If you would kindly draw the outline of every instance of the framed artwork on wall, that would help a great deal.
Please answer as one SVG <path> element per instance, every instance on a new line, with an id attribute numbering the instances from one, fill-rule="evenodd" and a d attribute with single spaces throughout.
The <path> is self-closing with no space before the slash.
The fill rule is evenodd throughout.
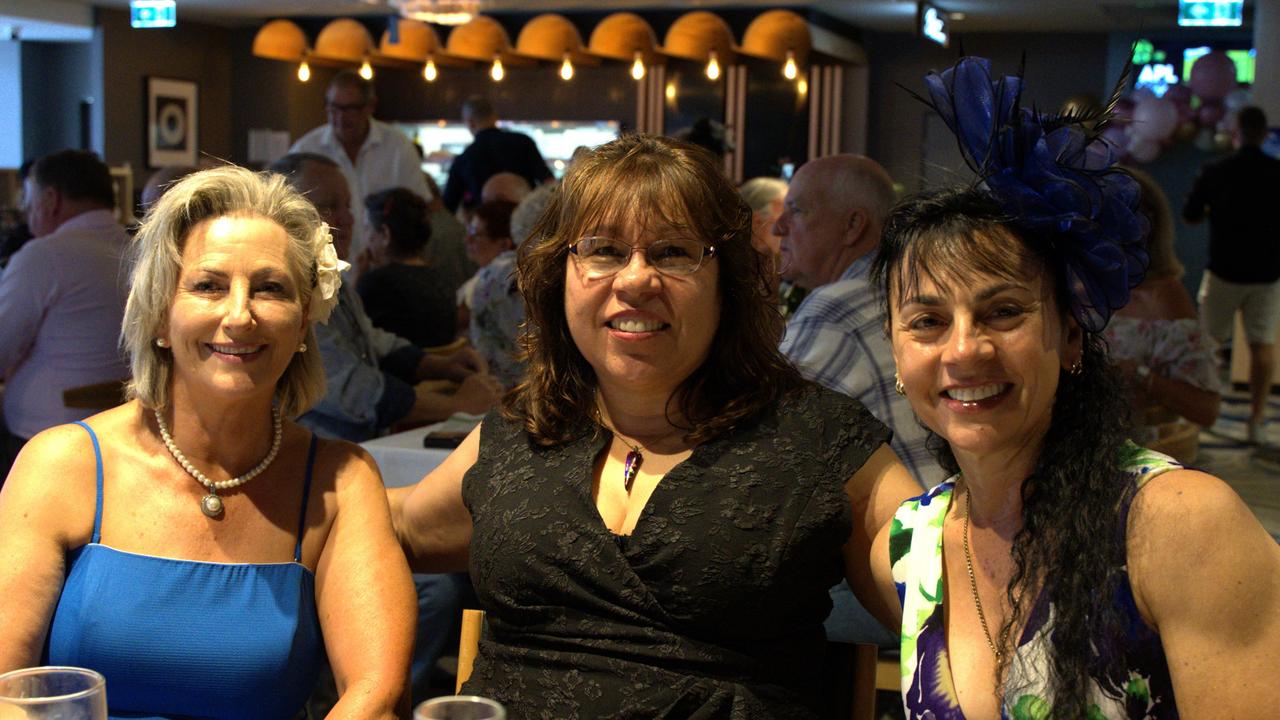
<path id="1" fill-rule="evenodd" d="M 176 166 L 195 166 L 197 161 L 198 121 L 198 87 L 195 82 L 157 77 L 146 77 L 147 124 L 146 129 L 147 165 L 152 168 Z"/>

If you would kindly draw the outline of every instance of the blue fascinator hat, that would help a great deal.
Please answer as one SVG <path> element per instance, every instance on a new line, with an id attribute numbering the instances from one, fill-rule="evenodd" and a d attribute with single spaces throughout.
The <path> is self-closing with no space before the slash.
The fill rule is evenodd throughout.
<path id="1" fill-rule="evenodd" d="M 1148 220 L 1138 212 L 1140 189 L 1135 179 L 1116 167 L 1118 153 L 1101 135 L 1115 100 L 1103 111 L 1046 116 L 1021 105 L 1022 75 L 992 78 L 988 59 L 963 56 L 954 66 L 940 73 L 931 71 L 925 78 L 929 99 L 911 93 L 936 111 L 954 134 L 965 161 L 1028 241 L 1046 243 L 1048 255 L 1060 265 L 1070 300 L 1070 312 L 1087 332 L 1101 333 L 1114 311 L 1128 303 L 1131 289 L 1143 280 L 1149 259 L 1146 247 Z"/>

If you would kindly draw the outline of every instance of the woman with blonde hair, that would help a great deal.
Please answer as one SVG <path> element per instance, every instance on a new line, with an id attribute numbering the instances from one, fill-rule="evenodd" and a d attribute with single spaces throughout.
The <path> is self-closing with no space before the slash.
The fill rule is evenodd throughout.
<path id="1" fill-rule="evenodd" d="M 313 206 L 280 178 L 229 167 L 194 173 L 173 186 L 150 211 L 134 243 L 135 260 L 122 337 L 133 368 L 127 403 L 76 424 L 56 427 L 34 437 L 17 460 L 0 499 L 0 672 L 41 663 L 90 667 L 106 676 L 111 714 L 281 718 L 298 714 L 312 690 L 325 655 L 332 666 L 340 696 L 333 717 L 393 717 L 403 693 L 412 641 L 414 597 L 406 565 L 395 547 L 381 483 L 373 461 L 355 445 L 318 439 L 291 420 L 323 395 L 324 380 L 311 323 L 325 321 L 337 300 L 340 267 L 328 231 Z"/>

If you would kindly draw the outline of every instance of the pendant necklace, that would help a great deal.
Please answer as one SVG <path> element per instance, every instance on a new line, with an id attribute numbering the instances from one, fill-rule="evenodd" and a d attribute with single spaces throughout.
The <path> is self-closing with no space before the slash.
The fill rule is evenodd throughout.
<path id="1" fill-rule="evenodd" d="M 636 477 L 643 461 L 643 456 L 640 446 L 631 444 L 624 439 L 615 431 L 611 430 L 615 437 L 630 449 L 625 458 L 623 473 L 624 488 L 627 494 L 630 494 Z"/>
<path id="2" fill-rule="evenodd" d="M 222 481 L 213 481 L 206 476 L 190 462 L 174 442 L 159 409 L 153 410 L 164 446 L 183 469 L 210 492 L 200 500 L 201 511 L 208 517 L 215 518 L 223 512 L 224 504 L 217 491 L 234 488 L 243 485 L 265 470 L 275 458 L 281 446 L 282 434 L 282 417 L 279 407 L 272 406 L 273 436 L 272 443 L 267 454 L 259 464 L 241 476 Z"/>

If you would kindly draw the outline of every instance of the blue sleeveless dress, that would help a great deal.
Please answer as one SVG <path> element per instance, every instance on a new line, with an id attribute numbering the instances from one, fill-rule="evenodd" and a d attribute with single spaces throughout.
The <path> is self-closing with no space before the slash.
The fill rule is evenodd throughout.
<path id="1" fill-rule="evenodd" d="M 289 718 L 299 714 L 316 683 L 324 652 L 316 605 L 313 573 L 301 563 L 301 544 L 317 443 L 314 435 L 310 445 L 293 562 L 260 564 L 218 563 L 156 557 L 121 551 L 99 544 L 103 503 L 103 461 L 97 437 L 86 424 L 77 422 L 90 433 L 96 458 L 97 500 L 91 543 L 68 554 L 68 573 L 51 623 L 46 650 L 47 664 L 88 667 L 104 674 L 111 718 Z"/>

